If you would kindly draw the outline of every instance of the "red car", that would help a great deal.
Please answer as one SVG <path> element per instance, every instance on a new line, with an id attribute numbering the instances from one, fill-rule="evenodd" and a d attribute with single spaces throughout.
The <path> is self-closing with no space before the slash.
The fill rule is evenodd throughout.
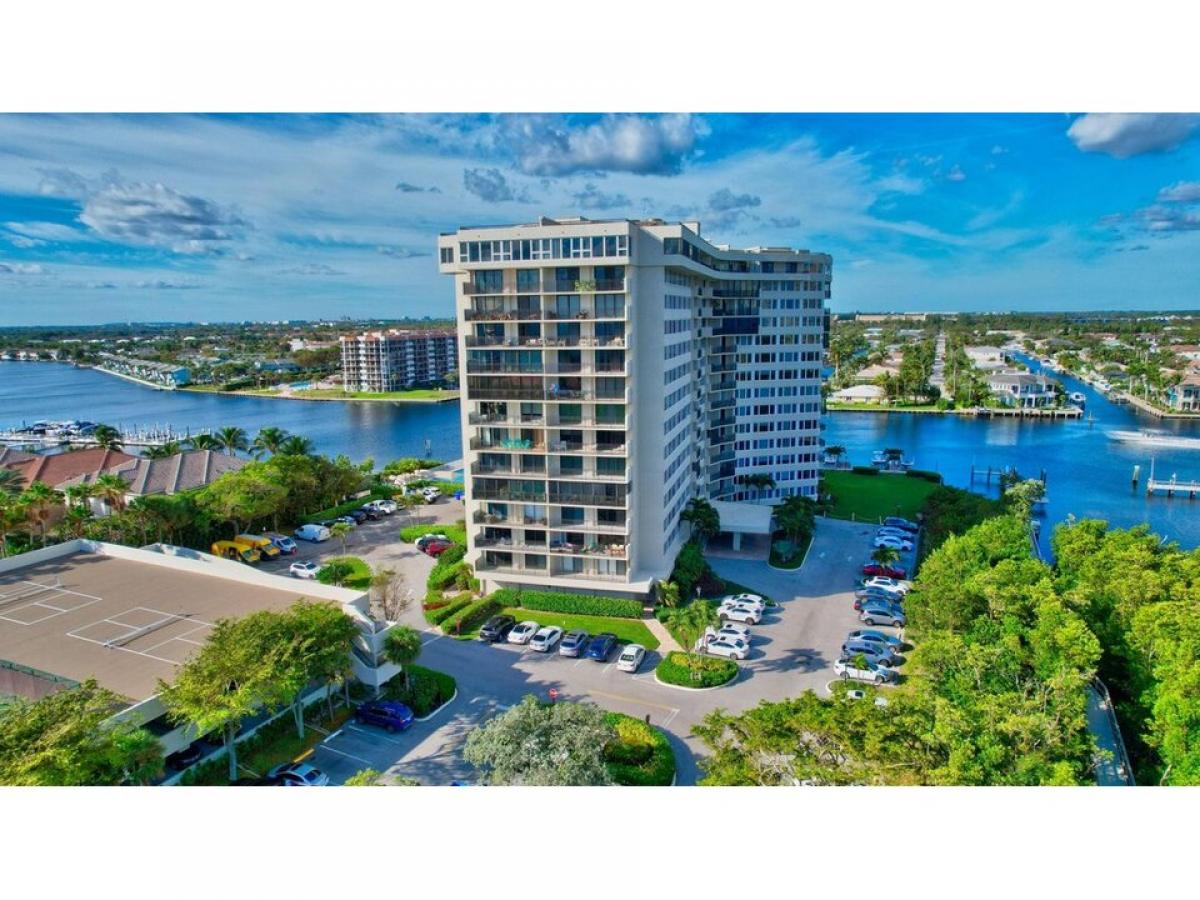
<path id="1" fill-rule="evenodd" d="M 884 576 L 902 580 L 907 578 L 907 573 L 905 569 L 892 566 L 886 566 L 874 563 L 870 563 L 862 566 L 861 572 L 865 576 Z"/>
<path id="2" fill-rule="evenodd" d="M 438 557 L 452 546 L 452 542 L 434 541 L 429 541 L 422 549 L 423 552 L 432 557 Z"/>

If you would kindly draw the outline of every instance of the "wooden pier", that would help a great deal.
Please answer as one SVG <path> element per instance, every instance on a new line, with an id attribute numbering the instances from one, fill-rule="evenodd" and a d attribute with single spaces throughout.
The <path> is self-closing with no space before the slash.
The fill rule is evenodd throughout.
<path id="1" fill-rule="evenodd" d="M 1072 419 L 1083 417 L 1083 408 L 1073 406 L 1062 408 L 1032 408 L 1010 407 L 976 407 L 968 413 L 975 416 L 987 418 L 998 417 L 1025 418 Z"/>
<path id="2" fill-rule="evenodd" d="M 1200 492 L 1200 482 L 1195 480 L 1183 481 L 1175 477 L 1169 479 L 1147 479 L 1146 486 L 1147 495 L 1165 494 L 1168 498 L 1178 495 L 1186 495 L 1188 499 L 1196 499 Z"/>
<path id="3" fill-rule="evenodd" d="M 43 449 L 59 447 L 73 447 L 80 448 L 97 446 L 97 440 L 89 433 L 63 433 L 53 432 L 40 434 L 23 429 L 0 430 L 0 445 L 25 446 Z M 128 428 L 118 428 L 121 446 L 131 448 L 146 448 L 172 443 L 184 443 L 191 438 L 203 433 L 209 433 L 208 429 L 179 432 L 168 426 L 144 426 Z"/>

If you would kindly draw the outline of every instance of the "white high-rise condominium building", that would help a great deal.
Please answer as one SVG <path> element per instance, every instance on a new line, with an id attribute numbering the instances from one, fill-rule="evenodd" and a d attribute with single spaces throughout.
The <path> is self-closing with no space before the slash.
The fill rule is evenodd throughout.
<path id="1" fill-rule="evenodd" d="M 381 392 L 397 391 L 429 384 L 440 384 L 447 375 L 457 370 L 457 339 L 454 333 L 447 331 L 390 331 L 340 337 L 344 389 L 348 391 Z"/>
<path id="2" fill-rule="evenodd" d="M 793 494 L 816 496 L 822 408 L 820 371 L 828 327 L 825 301 L 830 297 L 831 256 L 786 248 L 732 249 L 703 240 L 698 223 L 544 218 L 531 225 L 467 228 L 439 237 L 440 271 L 455 276 L 469 555 L 485 586 L 519 585 L 645 595 L 655 581 L 668 576 L 690 527 L 679 518 L 690 498 L 766 505 Z M 743 482 L 754 474 L 770 474 L 776 487 L 760 489 Z"/>

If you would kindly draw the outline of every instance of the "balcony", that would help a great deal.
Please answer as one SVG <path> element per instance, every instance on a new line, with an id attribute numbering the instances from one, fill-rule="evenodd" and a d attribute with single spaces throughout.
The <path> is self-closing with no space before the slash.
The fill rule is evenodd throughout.
<path id="1" fill-rule="evenodd" d="M 503 285 L 498 288 L 494 287 L 488 288 L 477 285 L 471 282 L 468 282 L 463 285 L 463 295 L 492 295 L 513 294 L 517 293 L 515 286 L 507 285 Z"/>
<path id="2" fill-rule="evenodd" d="M 547 553 L 547 545 L 544 541 L 540 543 L 530 543 L 520 539 L 504 538 L 492 538 L 480 536 L 474 539 L 474 545 L 479 548 L 507 550 L 518 550 L 542 553 Z"/>
<path id="3" fill-rule="evenodd" d="M 561 540 L 549 542 L 549 553 L 574 556 L 601 557 L 614 557 L 624 559 L 627 554 L 627 548 L 625 544 L 613 542 L 589 542 L 585 544 L 576 544 Z"/>
<path id="4" fill-rule="evenodd" d="M 477 484 L 472 486 L 471 497 L 476 500 L 496 500 L 527 504 L 544 504 L 546 500 L 546 494 L 544 490 L 535 490 L 515 489 L 509 485 L 489 485 Z"/>
<path id="5" fill-rule="evenodd" d="M 469 359 L 466 363 L 466 369 L 469 374 L 543 374 L 543 366 L 539 363 L 492 363 Z"/>
<path id="6" fill-rule="evenodd" d="M 542 317 L 540 310 L 485 310 L 471 308 L 465 310 L 463 315 L 465 321 L 539 321 Z"/>
<path id="7" fill-rule="evenodd" d="M 595 506 L 624 507 L 630 490 L 627 484 L 596 484 L 552 482 L 551 481 L 547 502 L 562 505 Z"/>
<path id="8" fill-rule="evenodd" d="M 472 515 L 472 520 L 475 524 L 494 525 L 518 525 L 547 527 L 547 517 L 528 516 L 518 512 L 511 512 L 507 515 L 503 516 L 483 511 L 477 511 Z"/>
<path id="9" fill-rule="evenodd" d="M 486 450 L 528 452 L 544 452 L 546 448 L 544 442 L 527 439 L 509 438 L 497 440 L 485 440 L 473 437 L 469 442 L 469 449 L 474 450 Z"/>

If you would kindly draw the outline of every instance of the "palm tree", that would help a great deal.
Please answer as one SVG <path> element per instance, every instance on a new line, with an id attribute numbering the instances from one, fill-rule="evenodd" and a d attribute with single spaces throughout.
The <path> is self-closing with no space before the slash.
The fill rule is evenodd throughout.
<path id="1" fill-rule="evenodd" d="M 92 436 L 97 446 L 104 449 L 118 451 L 122 449 L 123 445 L 122 437 L 119 431 L 112 426 L 104 424 L 98 424 L 93 431 Z"/>
<path id="2" fill-rule="evenodd" d="M 63 494 L 43 482 L 35 481 L 21 494 L 20 501 L 25 511 L 27 519 L 40 530 L 42 547 L 46 546 L 48 525 L 54 509 L 61 501 Z"/>
<path id="3" fill-rule="evenodd" d="M 169 440 L 161 444 L 149 446 L 146 450 L 144 454 L 147 459 L 165 459 L 177 455 L 182 452 L 182 446 L 179 441 Z"/>
<path id="4" fill-rule="evenodd" d="M 14 497 L 20 494 L 23 488 L 23 478 L 19 472 L 12 469 L 0 468 L 0 497 L 5 496 Z"/>
<path id="5" fill-rule="evenodd" d="M 93 485 L 88 483 L 79 483 L 67 487 L 64 492 L 66 498 L 71 508 L 87 509 L 88 505 L 88 500 L 95 496 L 95 490 Z"/>
<path id="6" fill-rule="evenodd" d="M 332 536 L 340 540 L 343 556 L 347 555 L 347 540 L 352 531 L 352 527 L 348 522 L 338 521 L 333 524 L 330 528 L 330 532 Z"/>
<path id="7" fill-rule="evenodd" d="M 191 449 L 198 450 L 217 450 L 221 449 L 220 443 L 216 437 L 209 433 L 203 433 L 189 437 L 186 442 Z"/>
<path id="8" fill-rule="evenodd" d="M 75 539 L 83 536 L 88 522 L 92 520 L 91 511 L 83 506 L 74 505 L 69 508 L 57 527 L 65 540 Z"/>
<path id="9" fill-rule="evenodd" d="M 775 510 L 775 518 L 779 527 L 786 532 L 794 545 L 798 546 L 811 535 L 815 527 L 816 502 L 807 497 L 795 495 L 786 498 Z"/>
<path id="10" fill-rule="evenodd" d="M 691 668 L 693 680 L 700 681 L 700 657 L 696 649 L 708 627 L 715 625 L 718 620 L 716 612 L 706 600 L 698 599 L 684 606 L 670 609 L 665 619 L 665 624 L 672 633 L 680 635 L 685 643 L 684 650 Z"/>
<path id="11" fill-rule="evenodd" d="M 835 465 L 840 464 L 842 459 L 846 453 L 846 448 L 841 445 L 836 444 L 825 447 L 825 456 L 831 458 L 835 461 Z"/>
<path id="12" fill-rule="evenodd" d="M 297 435 L 290 435 L 280 445 L 278 451 L 279 455 L 296 456 L 307 456 L 312 455 L 314 448 L 313 442 L 308 438 Z"/>
<path id="13" fill-rule="evenodd" d="M 18 498 L 0 494 L 0 559 L 7 556 L 8 535 L 18 528 L 26 519 L 26 513 Z"/>
<path id="14" fill-rule="evenodd" d="M 105 473 L 98 476 L 93 484 L 94 495 L 99 498 L 115 513 L 121 513 L 125 508 L 129 486 L 120 476 L 110 473 Z"/>
<path id="15" fill-rule="evenodd" d="M 876 548 L 871 556 L 872 561 L 882 566 L 891 566 L 900 559 L 900 552 L 894 548 L 884 546 Z"/>
<path id="16" fill-rule="evenodd" d="M 408 667 L 416 661 L 420 654 L 422 647 L 422 642 L 420 633 L 410 626 L 400 625 L 388 632 L 384 640 L 383 655 L 385 660 L 401 667 L 405 687 L 409 687 L 409 680 Z"/>
<path id="17" fill-rule="evenodd" d="M 680 517 L 684 521 L 692 525 L 692 535 L 698 539 L 702 547 L 706 544 L 709 539 L 717 535 L 720 531 L 720 519 L 717 510 L 706 500 L 702 498 L 695 498 L 690 501 Z"/>
<path id="18" fill-rule="evenodd" d="M 245 451 L 249 449 L 249 440 L 245 430 L 236 426 L 229 426 L 218 430 L 214 436 L 220 449 L 229 455 L 236 455 L 236 451 Z"/>
<path id="19" fill-rule="evenodd" d="M 266 426 L 259 431 L 250 447 L 256 458 L 260 458 L 265 454 L 275 455 L 279 453 L 281 447 L 288 438 L 288 432 L 284 429 L 273 426 Z"/>
<path id="20" fill-rule="evenodd" d="M 754 490 L 756 498 L 764 490 L 773 489 L 776 485 L 775 479 L 770 474 L 764 473 L 754 473 L 741 476 L 736 480 L 744 486 Z"/>

